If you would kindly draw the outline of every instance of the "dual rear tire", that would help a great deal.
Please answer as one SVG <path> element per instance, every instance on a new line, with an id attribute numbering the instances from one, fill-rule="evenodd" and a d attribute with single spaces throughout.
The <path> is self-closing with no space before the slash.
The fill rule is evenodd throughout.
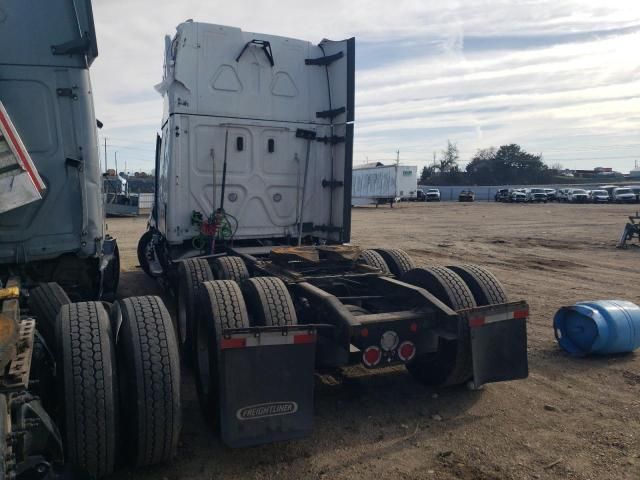
<path id="1" fill-rule="evenodd" d="M 364 264 L 373 267 L 386 274 L 390 273 L 397 277 L 399 277 L 410 270 L 416 267 L 416 265 L 408 253 L 400 249 L 367 249 L 362 251 L 358 259 L 358 263 Z"/>
<path id="2" fill-rule="evenodd" d="M 483 268 L 473 265 L 461 265 L 461 266 L 418 268 L 409 271 L 401 277 L 402 281 L 425 289 L 450 308 L 456 311 L 475 307 L 507 302 L 508 298 L 506 292 L 498 280 L 489 272 Z M 458 337 L 454 340 L 439 338 L 437 351 L 418 355 L 406 368 L 419 381 L 427 385 L 444 386 L 451 386 L 465 383 L 473 377 L 470 338 L 470 329 L 463 317 L 457 317 L 456 331 Z"/>
<path id="3" fill-rule="evenodd" d="M 190 366 L 195 365 L 197 355 L 195 341 L 195 332 L 202 286 L 204 282 L 209 282 L 215 280 L 230 280 L 239 283 L 249 278 L 249 273 L 245 264 L 240 257 L 232 256 L 216 257 L 210 265 L 208 261 L 202 258 L 191 258 L 180 262 L 178 266 L 177 305 L 178 316 L 177 327 L 182 357 L 186 364 Z"/>
<path id="4" fill-rule="evenodd" d="M 400 249 L 375 249 L 374 251 L 380 255 L 388 267 L 390 272 L 397 277 L 400 277 L 404 274 L 412 269 L 416 268 L 416 264 L 408 253 Z"/>
<path id="5" fill-rule="evenodd" d="M 416 268 L 416 264 L 405 251 L 397 249 L 375 249 L 363 251 L 358 261 L 386 273 L 391 273 L 402 281 L 425 289 L 450 308 L 455 311 L 481 306 L 504 303 L 508 301 L 506 292 L 498 280 L 487 270 L 476 265 L 438 266 L 427 268 Z M 455 327 L 457 339 L 452 340 L 439 337 L 437 351 L 421 354 L 407 365 L 409 372 L 419 381 L 428 385 L 450 386 L 467 382 L 473 376 L 469 327 L 460 316 Z"/>
<path id="6" fill-rule="evenodd" d="M 58 368 L 58 409 L 67 461 L 96 478 L 111 474 L 122 460 L 134 466 L 150 465 L 170 460 L 175 455 L 180 425 L 180 374 L 176 340 L 169 314 L 159 297 L 131 297 L 117 302 L 108 313 L 102 302 L 83 302 L 66 304 L 61 307 L 56 322 Z"/>
<path id="7" fill-rule="evenodd" d="M 297 317 L 292 299 L 285 284 L 277 277 L 257 277 L 243 280 L 241 285 L 233 280 L 216 280 L 202 283 L 199 299 L 199 312 L 195 329 L 196 361 L 196 385 L 199 399 L 204 416 L 213 428 L 218 428 L 220 407 L 219 399 L 220 381 L 219 374 L 222 331 L 228 329 L 241 329 L 253 326 L 288 326 L 297 325 Z"/>

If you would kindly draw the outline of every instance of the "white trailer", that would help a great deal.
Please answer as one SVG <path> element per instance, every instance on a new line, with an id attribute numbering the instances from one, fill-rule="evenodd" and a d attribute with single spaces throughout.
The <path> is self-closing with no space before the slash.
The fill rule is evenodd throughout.
<path id="1" fill-rule="evenodd" d="M 403 200 L 415 200 L 417 193 L 417 166 L 409 166 L 396 164 L 392 165 L 385 165 L 378 163 L 354 167 L 352 179 L 352 205 L 368 205 L 391 204 Z"/>

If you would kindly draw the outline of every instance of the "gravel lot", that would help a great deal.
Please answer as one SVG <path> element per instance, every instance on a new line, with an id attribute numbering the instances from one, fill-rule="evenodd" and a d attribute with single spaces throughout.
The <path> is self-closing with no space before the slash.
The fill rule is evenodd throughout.
<path id="1" fill-rule="evenodd" d="M 405 248 L 420 265 L 474 263 L 490 268 L 504 284 L 512 300 L 525 299 L 530 303 L 529 340 L 530 377 L 526 380 L 489 385 L 476 393 L 462 388 L 433 390 L 415 383 L 402 367 L 373 374 L 357 368 L 347 370 L 342 378 L 317 378 L 315 428 L 313 436 L 303 440 L 238 450 L 226 448 L 203 423 L 190 373 L 183 369 L 183 429 L 178 458 L 172 465 L 119 473 L 112 478 L 159 479 L 370 479 L 631 479 L 640 479 L 640 353 L 606 358 L 572 359 L 558 349 L 550 324 L 556 308 L 581 300 L 623 298 L 640 304 L 640 292 L 637 286 L 640 249 L 616 250 L 615 245 L 628 215 L 633 213 L 636 206 L 543 204 L 528 205 L 480 203 L 404 204 L 397 208 L 360 208 L 353 211 L 353 243 L 357 245 Z M 156 283 L 144 275 L 138 266 L 135 247 L 147 221 L 141 217 L 133 219 L 108 219 L 110 233 L 117 236 L 122 257 L 121 296 L 161 292 Z M 171 310 L 174 306 L 172 299 L 164 298 Z"/>

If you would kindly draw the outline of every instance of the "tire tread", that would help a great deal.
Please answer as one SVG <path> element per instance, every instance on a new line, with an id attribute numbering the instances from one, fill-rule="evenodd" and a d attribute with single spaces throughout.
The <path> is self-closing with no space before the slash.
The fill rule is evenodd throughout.
<path id="1" fill-rule="evenodd" d="M 397 277 L 401 276 L 412 269 L 416 268 L 416 264 L 406 251 L 399 249 L 374 249 L 383 259 L 391 273 Z"/>
<path id="2" fill-rule="evenodd" d="M 178 327 L 179 341 L 185 355 L 190 359 L 193 351 L 194 322 L 196 317 L 197 304 L 202 283 L 206 281 L 212 281 L 214 277 L 208 262 L 204 259 L 200 258 L 191 258 L 179 263 L 178 269 L 178 289 L 186 288 L 184 300 L 186 301 L 185 310 L 186 317 L 184 326 L 178 317 Z M 177 301 L 181 301 L 180 295 Z M 177 315 L 180 315 L 180 308 Z"/>
<path id="3" fill-rule="evenodd" d="M 470 264 L 448 266 L 447 268 L 453 271 L 463 279 L 473 294 L 477 304 L 480 306 L 507 303 L 508 301 L 508 296 L 504 288 L 498 279 L 489 271 L 479 266 Z"/>
<path id="4" fill-rule="evenodd" d="M 380 270 L 384 273 L 391 273 L 389 267 L 380 253 L 372 249 L 367 249 L 362 251 L 357 261 Z"/>
<path id="5" fill-rule="evenodd" d="M 214 276 L 217 280 L 232 280 L 240 284 L 250 276 L 247 268 L 243 260 L 237 256 L 222 256 L 214 259 L 212 265 Z"/>
<path id="6" fill-rule="evenodd" d="M 38 329 L 42 334 L 49 347 L 55 349 L 55 330 L 57 316 L 62 306 L 72 302 L 62 287 L 58 283 L 52 282 L 41 284 L 29 292 L 28 307 L 31 313 L 35 318 Z"/>
<path id="7" fill-rule="evenodd" d="M 161 299 L 155 296 L 129 297 L 118 302 L 123 316 L 123 320 L 118 341 L 118 349 L 121 360 L 128 359 L 132 364 L 119 363 L 130 373 L 133 383 L 126 382 L 135 392 L 127 391 L 121 392 L 123 411 L 130 411 L 135 422 L 124 425 L 134 465 L 138 467 L 152 465 L 169 461 L 175 455 L 181 425 L 180 402 L 180 374 L 178 350 L 170 315 Z M 121 351 L 128 347 L 128 352 Z M 120 338 L 124 334 L 128 338 Z"/>
<path id="8" fill-rule="evenodd" d="M 434 356 L 430 354 L 416 358 L 413 363 L 408 365 L 409 371 L 420 380 L 432 384 L 439 384 L 444 386 L 461 384 L 470 379 L 473 375 L 470 342 L 470 333 L 468 325 L 462 319 L 458 319 L 458 339 L 453 341 L 441 340 L 439 350 L 436 354 L 436 367 L 442 368 L 441 372 L 445 372 L 444 378 L 433 377 L 434 371 Z M 452 309 L 456 311 L 475 307 L 476 303 L 472 293 L 463 280 L 454 272 L 442 266 L 431 266 L 433 267 L 415 269 L 408 272 L 402 277 L 402 281 L 424 288 Z M 438 365 L 437 362 L 444 362 L 446 365 Z"/>
<path id="9" fill-rule="evenodd" d="M 115 466 L 117 435 L 117 393 L 113 345 L 108 316 L 101 302 L 80 302 L 63 305 L 58 316 L 58 330 L 61 362 L 62 381 L 58 382 L 64 411 L 64 433 L 66 457 L 71 463 L 84 468 L 94 477 L 100 477 L 113 473 Z"/>
<path id="10" fill-rule="evenodd" d="M 244 281 L 242 285 L 242 289 L 250 312 L 254 314 L 257 325 L 276 326 L 297 325 L 297 316 L 290 293 L 282 280 L 276 277 L 254 277 Z"/>

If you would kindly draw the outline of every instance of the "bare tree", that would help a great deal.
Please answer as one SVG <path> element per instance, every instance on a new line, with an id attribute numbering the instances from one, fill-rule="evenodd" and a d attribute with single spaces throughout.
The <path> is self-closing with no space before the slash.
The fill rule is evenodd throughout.
<path id="1" fill-rule="evenodd" d="M 449 140 L 447 142 L 447 148 L 441 152 L 441 157 L 438 164 L 437 168 L 440 173 L 446 173 L 457 170 L 458 163 L 459 159 L 459 153 L 457 145 Z"/>
<path id="2" fill-rule="evenodd" d="M 564 170 L 564 168 L 562 164 L 558 162 L 554 162 L 550 167 L 550 170 L 559 171 L 557 172 Z"/>

